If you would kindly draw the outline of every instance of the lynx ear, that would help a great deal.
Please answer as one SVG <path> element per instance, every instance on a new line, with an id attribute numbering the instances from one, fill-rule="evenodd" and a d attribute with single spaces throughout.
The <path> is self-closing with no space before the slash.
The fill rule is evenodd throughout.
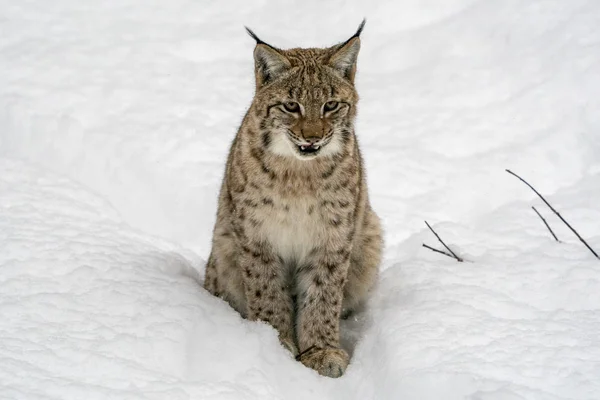
<path id="1" fill-rule="evenodd" d="M 360 48 L 360 35 L 366 22 L 364 18 L 356 33 L 349 39 L 343 43 L 333 47 L 334 52 L 329 60 L 328 65 L 340 72 L 344 78 L 348 79 L 350 82 L 354 82 L 354 76 L 355 78 L 357 58 Z"/>
<path id="2" fill-rule="evenodd" d="M 250 36 L 256 40 L 257 44 L 254 53 L 255 65 L 256 85 L 258 89 L 266 84 L 271 82 L 284 72 L 291 67 L 289 60 L 277 49 L 264 42 L 255 35 L 247 26 L 246 29 Z"/>

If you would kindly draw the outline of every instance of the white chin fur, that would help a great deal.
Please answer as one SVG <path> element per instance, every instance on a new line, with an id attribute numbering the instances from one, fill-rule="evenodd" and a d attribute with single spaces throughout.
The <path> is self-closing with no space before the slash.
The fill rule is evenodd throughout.
<path id="1" fill-rule="evenodd" d="M 330 156 L 339 153 L 342 149 L 342 142 L 339 134 L 334 134 L 332 138 L 328 144 L 324 146 L 318 154 L 313 156 L 309 155 L 304 156 L 299 154 L 294 145 L 285 133 L 278 132 L 273 134 L 271 139 L 271 143 L 269 147 L 269 150 L 278 155 L 289 157 L 294 157 L 303 161 L 308 161 L 317 157 Z"/>

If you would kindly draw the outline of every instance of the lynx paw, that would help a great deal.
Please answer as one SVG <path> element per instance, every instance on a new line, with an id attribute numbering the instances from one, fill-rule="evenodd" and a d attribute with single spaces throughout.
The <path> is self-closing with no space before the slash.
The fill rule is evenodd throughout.
<path id="1" fill-rule="evenodd" d="M 349 356 L 344 350 L 337 348 L 326 348 L 324 349 L 318 348 L 306 351 L 299 356 L 299 360 L 306 366 L 315 370 L 321 375 L 335 378 L 339 377 L 344 373 L 349 362 Z"/>

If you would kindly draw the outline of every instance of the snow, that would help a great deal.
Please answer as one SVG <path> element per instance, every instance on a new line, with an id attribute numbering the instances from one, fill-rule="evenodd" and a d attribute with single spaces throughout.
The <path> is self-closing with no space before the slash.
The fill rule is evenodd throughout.
<path id="1" fill-rule="evenodd" d="M 534 185 L 598 252 L 600 247 L 600 6 L 595 1 L 441 0 L 364 3 L 328 2 L 223 2 L 108 0 L 103 2 L 1 0 L 0 25 L 0 399 L 393 399 L 446 400 L 599 399 L 600 391 L 600 263 L 527 187 L 503 170 L 508 167 Z M 372 203 L 385 225 L 386 246 L 380 281 L 366 312 L 344 323 L 344 343 L 354 354 L 343 378 L 324 378 L 298 364 L 279 344 L 274 330 L 266 324 L 246 321 L 201 287 L 226 151 L 253 93 L 252 42 L 242 28 L 248 24 L 262 39 L 282 47 L 330 45 L 352 34 L 364 15 L 368 18 L 359 59 L 358 86 L 361 99 L 357 130 L 366 161 Z M 460 263 L 420 247 L 422 243 L 439 246 L 423 222 L 427 220 L 466 262 Z M 530 206 L 536 205 L 563 243 L 555 242 Z"/>

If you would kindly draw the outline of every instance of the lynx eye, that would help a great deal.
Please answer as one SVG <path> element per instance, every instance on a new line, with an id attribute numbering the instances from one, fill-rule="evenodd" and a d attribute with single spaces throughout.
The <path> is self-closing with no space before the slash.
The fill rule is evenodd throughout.
<path id="1" fill-rule="evenodd" d="M 324 112 L 329 112 L 333 111 L 338 108 L 339 103 L 336 101 L 329 101 L 325 103 L 323 107 Z"/>
<path id="2" fill-rule="evenodd" d="M 296 102 L 287 102 L 283 103 L 283 106 L 286 111 L 292 113 L 297 113 L 300 111 L 300 107 L 298 103 Z"/>

